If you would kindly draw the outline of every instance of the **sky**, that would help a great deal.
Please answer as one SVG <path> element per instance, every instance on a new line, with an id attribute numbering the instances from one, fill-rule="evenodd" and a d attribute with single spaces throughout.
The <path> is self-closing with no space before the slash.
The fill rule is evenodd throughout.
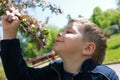
<path id="1" fill-rule="evenodd" d="M 85 18 L 89 19 L 93 12 L 93 10 L 95 7 L 99 7 L 103 10 L 101 11 L 104 11 L 108 9 L 113 9 L 117 8 L 116 2 L 115 1 L 117 0 L 49 0 L 47 1 L 52 3 L 53 4 L 57 4 L 55 5 L 60 6 L 63 11 L 63 14 L 59 15 L 51 14 L 53 15 L 51 15 L 49 10 L 45 10 L 43 13 L 40 9 L 41 8 L 32 9 L 28 10 L 30 11 L 30 14 L 34 14 L 35 17 L 39 20 L 43 20 L 48 16 L 50 16 L 49 24 L 54 25 L 59 28 L 64 27 L 67 23 L 67 19 L 66 17 L 69 13 L 72 17 L 73 18 L 74 18 L 78 16 L 79 15 L 83 16 Z M 2 30 L 0 26 L 0 35 L 2 34 Z"/>
<path id="2" fill-rule="evenodd" d="M 117 0 L 51 0 L 53 1 L 57 1 L 55 2 L 58 6 L 59 4 L 62 9 L 63 9 L 64 13 L 63 15 L 55 16 L 54 15 L 50 21 L 50 23 L 51 23 L 57 26 L 58 27 L 63 27 L 65 24 L 66 26 L 67 20 L 65 16 L 69 14 L 74 18 L 78 16 L 79 14 L 84 17 L 89 19 L 93 12 L 93 9 L 98 6 L 99 7 L 103 10 L 101 11 L 105 11 L 107 9 L 113 9 L 117 7 L 116 3 L 115 1 Z"/>

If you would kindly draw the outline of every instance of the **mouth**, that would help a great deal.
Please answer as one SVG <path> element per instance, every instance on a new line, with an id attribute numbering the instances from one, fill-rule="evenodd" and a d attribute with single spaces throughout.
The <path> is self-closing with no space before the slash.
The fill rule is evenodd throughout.
<path id="1" fill-rule="evenodd" d="M 59 40 L 55 40 L 55 42 L 65 42 L 60 40 Z"/>

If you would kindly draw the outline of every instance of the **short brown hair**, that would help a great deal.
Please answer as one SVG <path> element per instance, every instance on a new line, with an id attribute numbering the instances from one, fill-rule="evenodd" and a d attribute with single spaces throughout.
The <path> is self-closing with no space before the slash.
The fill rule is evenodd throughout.
<path id="1" fill-rule="evenodd" d="M 77 19 L 73 19 L 69 22 L 76 22 L 82 24 L 82 25 L 84 28 L 84 33 L 85 37 L 84 35 L 85 40 L 89 41 L 90 42 L 94 42 L 96 46 L 96 48 L 92 56 L 92 60 L 96 63 L 98 64 L 102 64 L 103 61 L 105 57 L 105 54 L 107 46 L 106 40 L 107 41 L 105 36 L 104 35 L 102 30 L 95 24 L 86 19 L 82 18 L 75 18 Z"/>

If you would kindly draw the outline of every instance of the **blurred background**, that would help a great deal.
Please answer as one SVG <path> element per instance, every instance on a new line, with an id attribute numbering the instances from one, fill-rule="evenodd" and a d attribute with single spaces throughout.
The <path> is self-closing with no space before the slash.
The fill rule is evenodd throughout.
<path id="1" fill-rule="evenodd" d="M 16 6 L 23 14 L 26 14 L 34 16 L 38 21 L 46 21 L 47 19 L 48 23 L 45 26 L 49 29 L 49 33 L 46 37 L 47 41 L 45 47 L 40 49 L 36 48 L 40 45 L 35 45 L 35 43 L 33 42 L 31 42 L 31 36 L 27 36 L 26 34 L 18 32 L 18 38 L 20 39 L 22 50 L 23 48 L 23 54 L 24 58 L 29 66 L 39 67 L 44 64 L 51 61 L 60 58 L 54 53 L 53 48 L 53 44 L 58 32 L 62 31 L 62 30 L 67 23 L 67 22 L 73 18 L 79 17 L 83 17 L 88 19 L 97 24 L 104 32 L 108 40 L 107 41 L 108 47 L 106 53 L 107 54 L 103 63 L 104 64 L 119 63 L 120 61 L 120 0 L 44 0 L 46 1 L 42 0 L 11 0 L 12 4 Z M 0 80 L 5 80 L 5 76 L 0 61 L 0 74 Z M 2 32 L 1 21 L 2 15 L 0 18 L 0 39 L 2 39 L 3 34 Z M 118 65 L 119 66 L 120 68 L 120 65 Z"/>

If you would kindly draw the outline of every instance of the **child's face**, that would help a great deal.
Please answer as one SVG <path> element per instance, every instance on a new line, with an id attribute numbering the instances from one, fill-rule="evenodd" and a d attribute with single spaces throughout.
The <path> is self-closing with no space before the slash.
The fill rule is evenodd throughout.
<path id="1" fill-rule="evenodd" d="M 83 36 L 83 27 L 79 26 L 78 26 L 76 22 L 72 22 L 68 23 L 66 27 L 65 27 L 63 32 L 61 33 L 59 33 L 54 45 L 54 49 L 56 52 L 57 53 L 61 52 L 64 53 L 70 53 L 68 54 L 73 53 L 78 53 L 79 51 L 79 54 L 82 50 L 84 45 Z"/>

